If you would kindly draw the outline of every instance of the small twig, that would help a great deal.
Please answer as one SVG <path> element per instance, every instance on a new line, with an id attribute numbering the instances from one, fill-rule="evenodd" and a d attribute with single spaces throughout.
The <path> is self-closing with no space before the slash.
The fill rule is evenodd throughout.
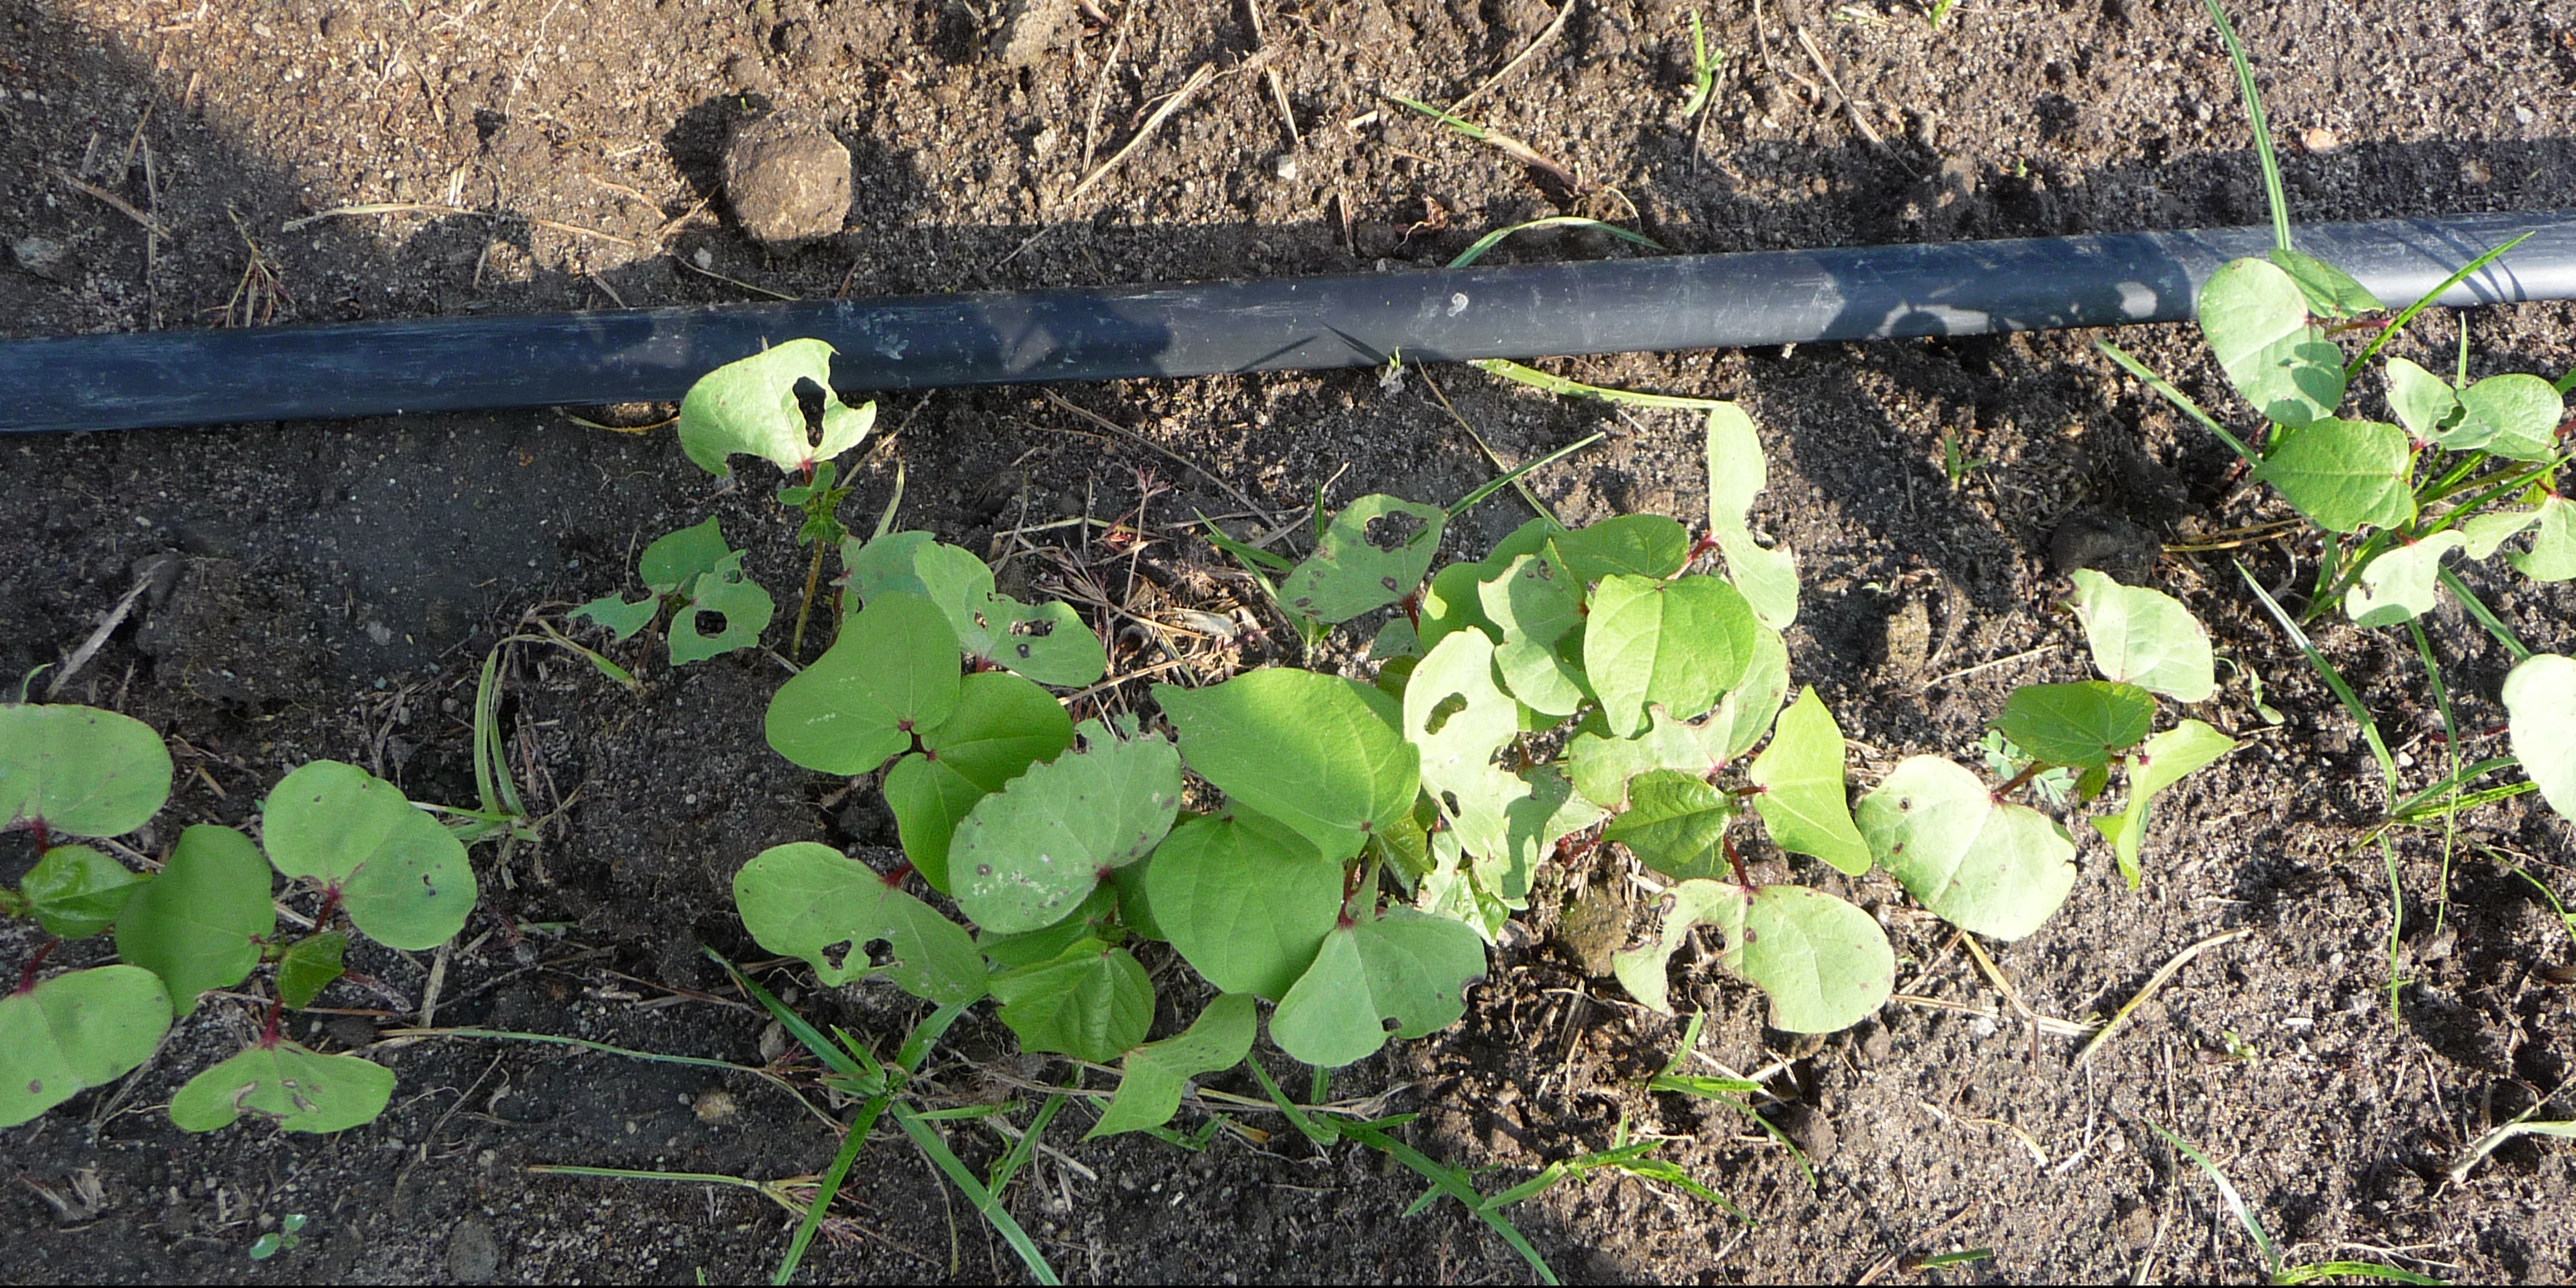
<path id="1" fill-rule="evenodd" d="M 416 1028 L 427 1029 L 433 1027 L 436 1010 L 453 949 L 452 941 L 441 945 L 437 951 L 424 990 Z"/>
<path id="2" fill-rule="evenodd" d="M 2144 987 L 2115 1013 L 2095 1034 L 2078 1054 L 2074 1063 L 2078 1067 L 2084 1065 L 2124 1023 L 2134 1011 L 2174 977 L 2183 966 L 2205 951 L 2251 934 L 2253 930 L 2249 927 L 2209 937 L 2182 950 L 2153 975 Z"/>
<path id="3" fill-rule="evenodd" d="M 84 181 L 56 167 L 48 166 L 47 171 L 60 181 L 110 206 L 134 221 L 151 236 L 166 237 L 171 235 L 170 229 L 154 217 L 107 190 Z"/>
<path id="4" fill-rule="evenodd" d="M 1259 517 L 1265 525 L 1274 525 L 1278 522 L 1269 512 L 1228 481 L 1193 461 L 1155 443 L 1127 427 L 1069 401 L 1050 391 L 1042 391 L 1052 404 L 1168 458 L 1214 483 Z"/>
<path id="5" fill-rule="evenodd" d="M 1092 184 L 1118 166 L 1152 136 L 1159 127 L 1215 78 L 1215 63 L 1204 63 L 1191 74 L 1180 88 L 1169 95 L 1128 141 L 1081 180 L 1066 196 L 1067 201 L 1078 199 Z"/>
<path id="6" fill-rule="evenodd" d="M 138 580 L 67 660 L 48 687 L 46 696 L 49 701 L 58 696 L 69 681 L 80 672 L 128 616 L 139 599 L 149 588 L 153 579 L 149 574 Z"/>
<path id="7" fill-rule="evenodd" d="M 1927 687 L 2046 654 L 2056 651 L 2057 645 L 2044 645 L 2004 657 L 1968 666 L 1946 673 L 1926 682 Z"/>
<path id="8" fill-rule="evenodd" d="M 673 256 L 671 262 L 693 273 L 778 300 L 792 302 L 797 301 L 800 297 L 742 281 L 694 264 L 685 256 Z"/>
<path id="9" fill-rule="evenodd" d="M 1865 117 L 1854 99 L 1841 85 L 1820 51 L 1802 26 L 1793 25 L 1791 31 L 1825 81 L 1831 88 L 1858 129 L 1871 144 L 1883 152 L 1889 151 L 1887 143 Z"/>

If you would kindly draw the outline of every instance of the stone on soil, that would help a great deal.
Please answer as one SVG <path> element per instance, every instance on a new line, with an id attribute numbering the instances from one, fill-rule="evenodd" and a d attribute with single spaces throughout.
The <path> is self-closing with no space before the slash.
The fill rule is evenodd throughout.
<path id="1" fill-rule="evenodd" d="M 731 141 L 724 164 L 726 194 L 743 229 L 764 244 L 782 248 L 840 232 L 852 201 L 851 158 L 847 148 L 822 127 L 783 117 L 768 117 L 742 128 Z"/>

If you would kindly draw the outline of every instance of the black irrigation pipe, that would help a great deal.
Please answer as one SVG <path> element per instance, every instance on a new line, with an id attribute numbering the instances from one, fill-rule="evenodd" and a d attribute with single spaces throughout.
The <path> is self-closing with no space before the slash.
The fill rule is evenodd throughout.
<path id="1" fill-rule="evenodd" d="M 948 294 L 875 299 L 61 337 L 0 342 L 0 432 L 80 431 L 678 399 L 700 374 L 779 340 L 814 335 L 835 345 L 834 383 L 845 392 L 1380 365 L 1398 351 L 1410 362 L 1679 350 L 2188 320 L 2200 285 L 2224 261 L 2269 250 L 2269 228 L 2232 229 L 1623 259 L 1611 261 L 1188 284 Z M 2576 298 L 2576 209 L 2313 225 L 2297 230 L 2299 248 L 2343 267 L 2391 305 L 2412 301 L 2484 251 L 2527 231 L 2532 239 L 2441 297 L 2449 305 Z"/>

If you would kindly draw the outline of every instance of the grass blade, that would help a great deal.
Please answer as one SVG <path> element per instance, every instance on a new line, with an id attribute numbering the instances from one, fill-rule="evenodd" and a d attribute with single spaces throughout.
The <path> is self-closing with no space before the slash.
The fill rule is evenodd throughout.
<path id="1" fill-rule="evenodd" d="M 2438 1285 L 2448 1282 L 2381 1263 L 2350 1261 L 2334 1261 L 2288 1268 L 2272 1277 L 2271 1282 L 2277 1285 L 2293 1285 L 2334 1278 L 2353 1278 L 2372 1279 L 2403 1284 Z"/>
<path id="2" fill-rule="evenodd" d="M 897 1102 L 888 1106 L 899 1126 L 1005 1240 L 1040 1284 L 1057 1285 L 1062 1281 L 1020 1225 L 954 1153 L 934 1129 L 905 1106 Z"/>
<path id="3" fill-rule="evenodd" d="M 2202 409 L 2191 399 L 2136 359 L 2107 341 L 2096 341 L 2096 347 L 2109 356 L 2126 371 L 2216 435 L 2249 464 L 2259 463 L 2257 456 L 2240 440 Z"/>
<path id="4" fill-rule="evenodd" d="M 1247 1060 L 1246 1064 L 1262 1087 L 1295 1129 L 1319 1148 L 1329 1147 L 1340 1134 L 1316 1116 L 1310 1115 L 1288 1098 L 1276 1082 L 1257 1060 Z"/>
<path id="5" fill-rule="evenodd" d="M 1409 1145 L 1378 1130 L 1374 1124 L 1336 1123 L 1334 1131 L 1396 1159 L 1459 1201 L 1518 1252 L 1544 1284 L 1556 1285 L 1561 1283 L 1539 1253 L 1518 1230 L 1475 1189 L 1461 1170 L 1437 1163 Z"/>
<path id="6" fill-rule="evenodd" d="M 2316 648 L 2309 638 L 2242 564 L 2235 566 L 2243 579 L 2278 624 L 2328 685 L 2349 714 L 2356 720 L 2380 765 L 2389 798 L 2394 801 L 2396 770 L 2393 758 L 2375 722 L 2352 689 Z"/>
<path id="7" fill-rule="evenodd" d="M 2399 313 L 2346 367 L 2347 382 L 2419 313 L 2456 285 L 2527 240 L 2533 234 L 2525 233 L 2478 256 Z"/>
<path id="8" fill-rule="evenodd" d="M 2206 7 L 2230 56 L 2253 133 L 2278 249 L 2288 251 L 2293 249 L 2285 194 L 2265 115 L 2248 56 L 2219 0 L 2205 0 Z"/>
<path id="9" fill-rule="evenodd" d="M 1024 1167 L 1034 1153 L 1037 1143 L 1052 1119 L 1070 1099 L 1060 1092 L 1049 1096 L 1032 1121 L 1001 1159 L 997 1160 L 987 1180 L 987 1190 L 997 1194 L 1005 1190 L 1019 1169 Z"/>
<path id="10" fill-rule="evenodd" d="M 1657 251 L 1668 251 L 1666 247 L 1644 235 L 1600 220 L 1576 216 L 1553 216 L 1527 221 L 1487 233 L 1454 258 L 1447 267 L 1454 269 L 1469 267 L 1509 236 L 1525 231 L 1562 227 L 1585 227 L 1597 229 L 1619 239 Z"/>
<path id="11" fill-rule="evenodd" d="M 1469 364 L 1489 373 L 1560 396 L 1595 399 L 1640 407 L 1705 411 L 1723 405 L 1720 400 L 1629 391 L 1591 385 L 1557 376 L 1506 359 L 1479 359 Z"/>
<path id="12" fill-rule="evenodd" d="M 817 1193 L 803 1215 L 772 1281 L 773 1286 L 788 1284 L 806 1254 L 826 1212 L 871 1133 L 878 1118 L 891 1101 L 888 1096 L 881 1094 L 867 1100 L 848 1128 L 830 1166 L 819 1182 Z"/>
<path id="13" fill-rule="evenodd" d="M 2279 1256 L 2267 1234 L 2230 1180 L 2211 1161 L 2182 1139 L 2151 1121 L 2146 1124 L 2170 1145 L 2191 1159 L 2212 1179 L 2229 1211 L 2237 1217 L 2260 1251 L 2268 1275 L 2277 1283 L 2283 1271 Z"/>
<path id="14" fill-rule="evenodd" d="M 801 1017 L 711 948 L 704 948 L 705 954 L 724 968 L 740 988 L 763 1006 L 786 1032 L 829 1068 L 848 1079 L 859 1080 L 866 1078 L 869 1073 L 850 1055 L 828 1040 Z"/>
<path id="15" fill-rule="evenodd" d="M 2472 618 L 2488 631 L 2518 663 L 2530 657 L 2531 651 L 2466 585 L 2452 569 L 2446 567 L 2439 570 L 2440 584 L 2452 591 Z"/>
<path id="16" fill-rule="evenodd" d="M 1525 464 L 1483 484 L 1450 506 L 1446 512 L 1452 522 L 1505 487 L 1517 485 L 1527 474 L 1565 458 L 1604 439 L 1606 434 L 1597 432 L 1546 456 Z"/>

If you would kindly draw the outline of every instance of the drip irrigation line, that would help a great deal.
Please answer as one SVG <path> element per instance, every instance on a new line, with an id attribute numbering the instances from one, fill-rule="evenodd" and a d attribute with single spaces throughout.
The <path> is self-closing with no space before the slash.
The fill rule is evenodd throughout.
<path id="1" fill-rule="evenodd" d="M 1742 347 L 2183 321 L 2191 317 L 2199 286 L 2223 263 L 2270 249 L 2268 226 L 2210 230 L 1621 259 L 1608 261 L 1203 283 L 930 295 L 871 299 L 57 337 L 0 341 L 0 432 L 80 431 L 674 400 L 706 371 L 792 337 L 817 336 L 836 346 L 835 386 L 853 392 L 1381 365 L 1398 352 L 1410 362 Z M 2446 306 L 2576 298 L 2576 209 L 2312 225 L 2297 230 L 2299 248 L 2345 269 L 2392 307 L 2411 301 L 2483 252 L 2528 231 L 2532 239 L 2443 295 Z"/>

